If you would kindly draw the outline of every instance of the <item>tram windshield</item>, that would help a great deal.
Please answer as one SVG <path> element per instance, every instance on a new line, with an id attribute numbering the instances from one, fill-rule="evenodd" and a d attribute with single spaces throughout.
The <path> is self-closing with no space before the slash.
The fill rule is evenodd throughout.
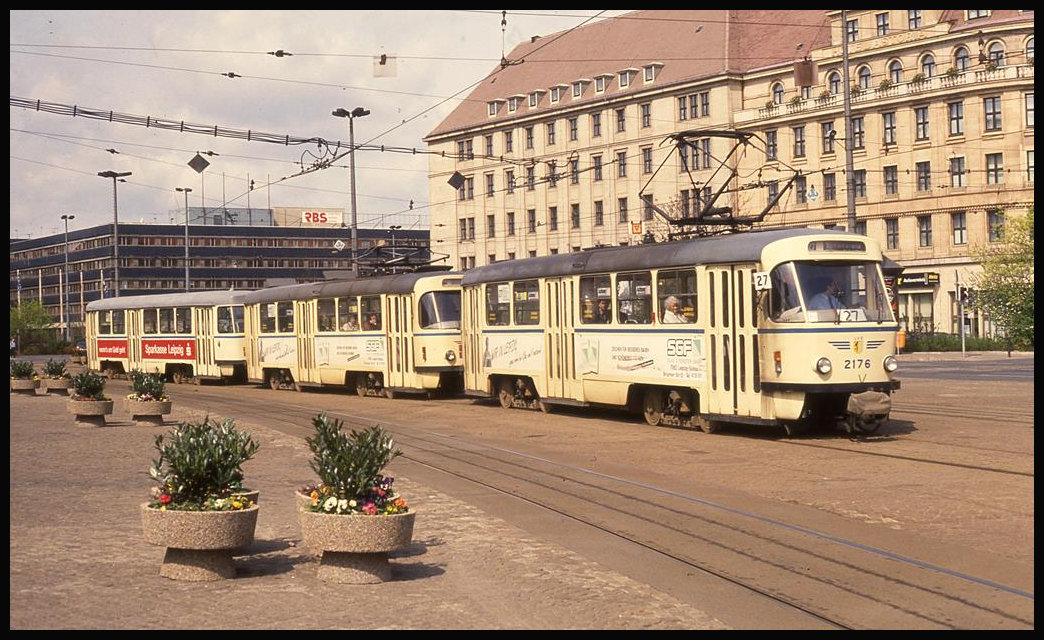
<path id="1" fill-rule="evenodd" d="M 771 271 L 772 288 L 769 306 L 769 317 L 778 322 L 892 322 L 893 318 L 888 294 L 884 286 L 877 262 L 855 262 L 833 263 L 799 262 L 782 263 Z"/>
<path id="2" fill-rule="evenodd" d="M 459 329 L 461 313 L 461 296 L 459 291 L 436 291 L 423 294 L 419 302 L 419 324 L 422 329 Z"/>

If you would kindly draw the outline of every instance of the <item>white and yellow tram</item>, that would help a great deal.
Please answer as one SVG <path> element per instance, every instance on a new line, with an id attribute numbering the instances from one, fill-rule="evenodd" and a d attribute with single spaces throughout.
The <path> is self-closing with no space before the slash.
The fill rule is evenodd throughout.
<path id="1" fill-rule="evenodd" d="M 371 278 L 321 282 L 277 287 L 256 291 L 245 296 L 249 345 L 248 380 L 273 387 L 299 389 L 329 385 L 346 386 L 361 395 L 385 395 L 392 398 L 396 393 L 458 392 L 462 386 L 460 326 L 460 275 L 448 272 L 422 272 Z"/>
<path id="2" fill-rule="evenodd" d="M 538 407 L 548 412 L 554 405 L 626 407 L 643 413 L 648 422 L 714 430 L 727 423 L 783 426 L 789 433 L 818 422 L 842 419 L 851 431 L 872 432 L 889 417 L 891 392 L 900 387 L 894 379 L 896 325 L 881 272 L 882 256 L 879 246 L 866 237 L 831 231 L 803 229 L 741 233 L 658 244 L 608 248 L 497 263 L 467 271 L 463 277 L 464 386 L 468 395 L 498 398 L 504 407 Z"/>
<path id="3" fill-rule="evenodd" d="M 193 292 L 108 298 L 90 302 L 87 306 L 87 360 L 89 368 L 113 376 L 126 374 L 135 370 L 164 373 L 173 382 L 209 380 L 244 381 L 246 376 L 246 359 L 243 304 L 239 301 L 242 291 L 202 291 Z"/>

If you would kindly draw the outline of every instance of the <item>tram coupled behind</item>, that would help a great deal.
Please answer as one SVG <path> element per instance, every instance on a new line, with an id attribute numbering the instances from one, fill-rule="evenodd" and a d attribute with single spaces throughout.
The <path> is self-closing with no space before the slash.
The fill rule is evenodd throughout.
<path id="1" fill-rule="evenodd" d="M 457 393 L 462 387 L 460 328 L 460 275 L 449 272 L 421 272 L 360 279 L 338 280 L 271 288 L 255 292 L 246 298 L 249 341 L 249 380 L 275 389 L 286 388 L 301 390 L 308 387 L 344 386 L 361 395 L 383 395 L 391 398 L 400 393 Z"/>
<path id="2" fill-rule="evenodd" d="M 243 382 L 246 378 L 246 352 L 243 319 L 243 306 L 239 299 L 244 291 L 201 291 L 191 292 L 107 298 L 88 303 L 86 310 L 87 362 L 89 368 L 113 377 L 127 374 L 135 370 L 164 373 L 172 382 L 215 380 L 226 382 Z"/>

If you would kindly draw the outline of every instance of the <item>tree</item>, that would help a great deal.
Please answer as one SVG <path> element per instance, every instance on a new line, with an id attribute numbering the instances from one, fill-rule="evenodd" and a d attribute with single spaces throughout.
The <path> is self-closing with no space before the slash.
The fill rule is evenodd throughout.
<path id="1" fill-rule="evenodd" d="M 1034 303 L 1033 263 L 1034 259 L 1034 212 L 1032 206 L 1024 217 L 1005 219 L 1004 244 L 982 248 L 979 253 L 984 272 L 972 282 L 976 290 L 975 306 L 989 314 L 994 321 L 1005 329 L 1009 339 L 1033 347 Z"/>
<path id="2" fill-rule="evenodd" d="M 37 300 L 29 300 L 17 306 L 10 308 L 10 331 L 23 336 L 35 331 L 49 327 L 54 324 L 54 319 L 47 314 L 42 304 Z"/>

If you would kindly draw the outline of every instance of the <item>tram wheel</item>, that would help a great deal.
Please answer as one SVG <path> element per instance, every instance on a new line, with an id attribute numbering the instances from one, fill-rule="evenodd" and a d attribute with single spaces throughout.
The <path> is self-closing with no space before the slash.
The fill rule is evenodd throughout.
<path id="1" fill-rule="evenodd" d="M 514 401 L 514 383 L 509 379 L 502 379 L 499 385 L 498 392 L 498 398 L 501 406 L 506 409 L 513 407 Z"/>
<path id="2" fill-rule="evenodd" d="M 273 390 L 279 390 L 282 386 L 282 375 L 279 373 L 271 373 L 268 380 L 270 388 Z"/>
<path id="3" fill-rule="evenodd" d="M 357 395 L 364 398 L 367 394 L 367 378 L 366 374 L 360 374 L 355 377 L 355 390 Z"/>
<path id="4" fill-rule="evenodd" d="M 175 384 L 181 384 L 185 382 L 185 376 L 182 370 L 180 369 L 175 369 L 172 373 L 172 379 Z"/>
<path id="5" fill-rule="evenodd" d="M 643 412 L 646 422 L 653 427 L 659 425 L 663 417 L 663 413 L 664 397 L 662 389 L 656 388 L 650 388 L 645 391 L 643 402 Z"/>

